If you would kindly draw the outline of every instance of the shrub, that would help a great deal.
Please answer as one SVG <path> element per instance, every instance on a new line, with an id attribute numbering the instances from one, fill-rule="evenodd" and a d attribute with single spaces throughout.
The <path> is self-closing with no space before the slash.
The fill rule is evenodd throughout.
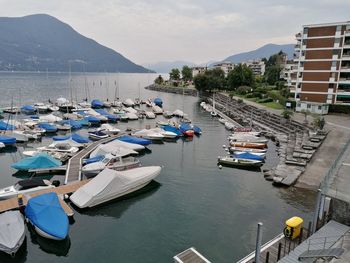
<path id="1" fill-rule="evenodd" d="M 264 103 L 273 102 L 273 99 L 268 97 L 269 98 L 265 98 L 257 100 L 258 103 Z"/>
<path id="2" fill-rule="evenodd" d="M 350 114 L 350 106 L 346 105 L 332 104 L 330 105 L 329 106 L 329 113 L 343 113 Z"/>

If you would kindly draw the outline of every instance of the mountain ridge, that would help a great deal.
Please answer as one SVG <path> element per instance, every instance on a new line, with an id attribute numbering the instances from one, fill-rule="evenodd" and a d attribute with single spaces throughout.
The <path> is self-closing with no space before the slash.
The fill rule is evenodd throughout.
<path id="1" fill-rule="evenodd" d="M 119 53 L 110 48 L 103 46 L 93 39 L 84 36 L 75 30 L 68 24 L 63 22 L 52 16 L 45 14 L 36 14 L 20 17 L 0 17 L 0 70 L 23 71 L 68 71 L 70 67 L 72 71 L 106 72 L 144 73 L 150 71 L 143 67 L 134 63 Z"/>

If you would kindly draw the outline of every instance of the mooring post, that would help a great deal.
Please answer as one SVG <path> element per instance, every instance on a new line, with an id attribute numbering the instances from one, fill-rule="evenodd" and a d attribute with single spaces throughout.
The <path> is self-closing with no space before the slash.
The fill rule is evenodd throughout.
<path id="1" fill-rule="evenodd" d="M 269 263 L 269 254 L 271 253 L 267 252 L 266 254 L 265 263 Z"/>
<path id="2" fill-rule="evenodd" d="M 281 257 L 282 243 L 279 243 L 278 245 L 278 249 L 277 260 L 280 260 Z"/>
<path id="3" fill-rule="evenodd" d="M 256 263 L 260 263 L 260 254 L 261 250 L 262 234 L 262 229 L 263 223 L 259 222 L 258 224 L 257 233 L 256 245 L 255 256 L 255 261 Z"/>

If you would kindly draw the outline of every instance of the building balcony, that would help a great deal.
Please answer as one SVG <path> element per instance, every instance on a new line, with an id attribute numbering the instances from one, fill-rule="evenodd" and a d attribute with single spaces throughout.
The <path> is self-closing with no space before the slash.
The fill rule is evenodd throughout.
<path id="1" fill-rule="evenodd" d="M 297 33 L 295 36 L 296 39 L 299 40 L 300 40 L 302 35 L 300 34 L 302 33 Z"/>
<path id="2" fill-rule="evenodd" d="M 348 78 L 343 78 L 345 77 L 341 78 L 343 77 L 339 78 L 338 82 L 340 83 L 338 84 L 350 84 L 350 77 Z"/>
<path id="3" fill-rule="evenodd" d="M 342 66 L 340 70 L 342 72 L 350 72 L 350 66 Z"/>

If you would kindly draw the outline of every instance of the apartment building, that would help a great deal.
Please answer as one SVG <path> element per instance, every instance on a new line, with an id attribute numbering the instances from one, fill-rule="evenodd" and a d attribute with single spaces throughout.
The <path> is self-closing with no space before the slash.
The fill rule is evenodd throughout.
<path id="1" fill-rule="evenodd" d="M 298 65 L 294 60 L 287 60 L 283 66 L 283 67 L 280 74 L 280 79 L 282 79 L 286 80 L 288 88 L 292 94 L 295 94 L 295 89 L 297 73 Z"/>
<path id="2" fill-rule="evenodd" d="M 233 70 L 235 66 L 236 65 L 228 61 L 223 61 L 225 62 L 221 62 L 214 65 L 214 68 L 219 68 L 223 70 L 225 74 L 225 76 L 227 76 L 229 72 Z"/>
<path id="3" fill-rule="evenodd" d="M 350 104 L 350 21 L 346 22 L 308 25 L 303 26 L 303 30 L 296 35 L 297 43 L 295 46 L 294 60 L 297 64 L 295 86 L 295 99 L 297 103 L 296 110 L 300 111 L 304 109 L 314 113 L 327 114 L 329 104 Z"/>
<path id="4" fill-rule="evenodd" d="M 250 60 L 246 62 L 244 62 L 242 63 L 248 66 L 248 67 L 252 69 L 254 75 L 259 76 L 260 74 L 260 76 L 264 75 L 265 71 L 265 62 L 261 60 Z"/>
<path id="5" fill-rule="evenodd" d="M 192 74 L 194 78 L 196 75 L 204 73 L 207 69 L 207 67 L 203 67 L 198 66 L 190 68 L 192 69 Z"/>

